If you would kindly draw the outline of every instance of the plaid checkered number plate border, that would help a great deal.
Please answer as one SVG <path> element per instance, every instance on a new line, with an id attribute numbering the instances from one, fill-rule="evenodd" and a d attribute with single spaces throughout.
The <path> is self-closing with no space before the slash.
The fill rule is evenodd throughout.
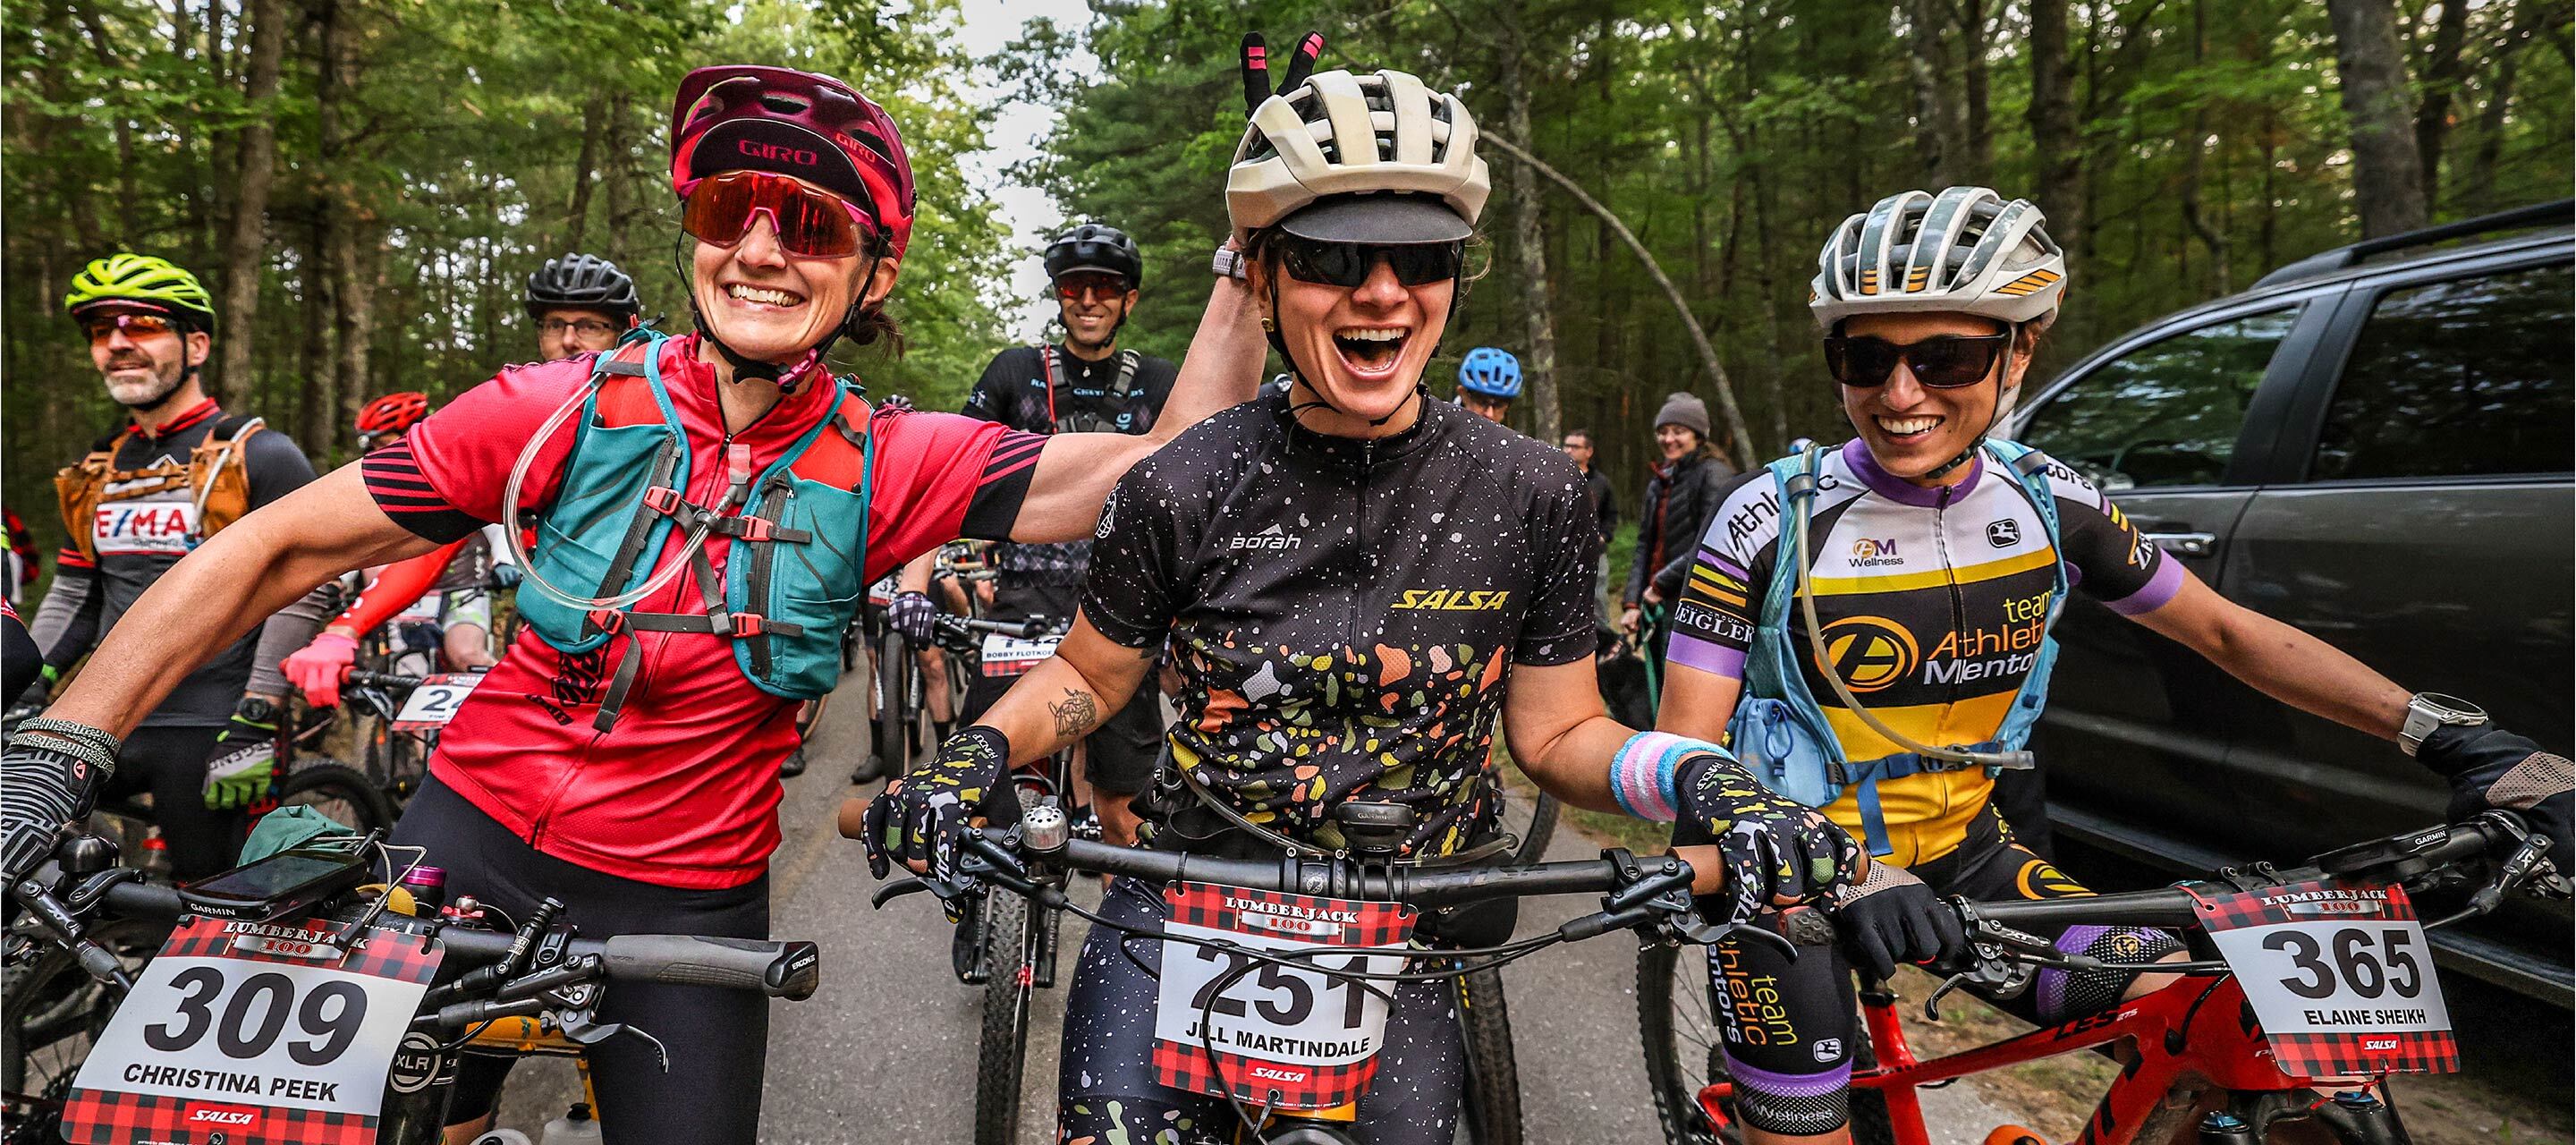
<path id="1" fill-rule="evenodd" d="M 443 947 L 393 930 L 373 927 L 342 957 L 318 943 L 332 932 L 317 924 L 260 924 L 191 917 L 174 931 L 84 1062 L 66 1102 L 64 1139 L 78 1145 L 373 1145 L 387 1075 L 398 1045 L 443 955 Z"/>
<path id="2" fill-rule="evenodd" d="M 1160 1085 L 1294 1111 L 1330 1109 L 1349 1104 L 1369 1087 L 1388 1016 L 1383 989 L 1168 938 L 1163 943 L 1153 1060 Z M 1417 915 L 1411 906 L 1284 894 L 1199 883 L 1178 883 L 1166 889 L 1172 934 L 1286 953 L 1349 948 L 1353 953 L 1321 955 L 1323 965 L 1380 972 L 1399 972 Z M 1230 972 L 1248 965 L 1253 968 L 1220 990 L 1217 986 Z"/>
<path id="3" fill-rule="evenodd" d="M 981 646 L 980 665 L 982 674 L 988 677 L 1011 677 L 1025 674 L 1053 654 L 1063 637 L 1053 635 L 1032 639 L 1017 638 L 1003 633 L 987 633 Z"/>
<path id="4" fill-rule="evenodd" d="M 2459 1054 L 2426 936 L 2403 889 L 2324 879 L 2216 896 L 2195 896 L 2201 919 L 2243 988 L 2283 1073 L 2300 1078 L 2367 1076 L 2396 1072 L 2458 1072 Z"/>

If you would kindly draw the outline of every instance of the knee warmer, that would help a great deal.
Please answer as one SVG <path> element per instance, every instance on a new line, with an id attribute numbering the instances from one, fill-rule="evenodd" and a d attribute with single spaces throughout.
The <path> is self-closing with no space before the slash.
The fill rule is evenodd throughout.
<path id="1" fill-rule="evenodd" d="M 2052 967 L 2039 970 L 2033 983 L 2037 1014 L 2042 1023 L 2055 1024 L 2100 1011 L 2118 1002 L 2126 988 L 2146 970 L 2114 969 L 2066 970 Z M 2053 944 L 2058 951 L 2107 961 L 2133 964 L 2150 963 L 2184 949 L 2175 937 L 2163 930 L 2078 926 L 2065 931 Z"/>

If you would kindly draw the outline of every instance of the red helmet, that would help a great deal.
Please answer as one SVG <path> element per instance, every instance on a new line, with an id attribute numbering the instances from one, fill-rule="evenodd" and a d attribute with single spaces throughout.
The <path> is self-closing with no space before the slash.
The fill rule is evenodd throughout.
<path id="1" fill-rule="evenodd" d="M 833 77 L 785 68 L 749 65 L 727 65 L 696 69 L 684 79 L 673 106 L 673 191 L 684 199 L 701 179 L 735 169 L 770 172 L 802 178 L 841 197 L 874 219 L 891 257 L 901 258 L 911 233 L 915 201 L 913 177 L 899 130 L 885 110 Z"/>
<path id="2" fill-rule="evenodd" d="M 424 393 L 414 391 L 389 394 L 371 401 L 363 407 L 357 419 L 356 428 L 362 438 L 404 431 L 426 417 L 429 412 L 428 399 Z"/>

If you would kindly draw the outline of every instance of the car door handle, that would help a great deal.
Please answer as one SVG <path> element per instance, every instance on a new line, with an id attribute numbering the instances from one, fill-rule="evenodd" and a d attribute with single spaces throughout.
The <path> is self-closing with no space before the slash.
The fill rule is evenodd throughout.
<path id="1" fill-rule="evenodd" d="M 2181 556 L 2190 557 L 2206 557 L 2212 554 L 2217 537 L 2209 532 L 2147 532 L 2142 534 L 2145 539 Z"/>

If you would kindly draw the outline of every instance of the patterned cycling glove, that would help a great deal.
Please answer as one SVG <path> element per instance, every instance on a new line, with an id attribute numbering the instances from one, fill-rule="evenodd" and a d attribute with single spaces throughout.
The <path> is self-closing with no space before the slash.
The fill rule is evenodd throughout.
<path id="1" fill-rule="evenodd" d="M 999 730 L 974 724 L 946 740 L 935 756 L 893 782 L 869 805 L 863 824 L 871 871 L 879 879 L 887 876 L 895 863 L 926 862 L 934 879 L 954 883 L 966 821 L 1007 773 L 1010 745 Z"/>

